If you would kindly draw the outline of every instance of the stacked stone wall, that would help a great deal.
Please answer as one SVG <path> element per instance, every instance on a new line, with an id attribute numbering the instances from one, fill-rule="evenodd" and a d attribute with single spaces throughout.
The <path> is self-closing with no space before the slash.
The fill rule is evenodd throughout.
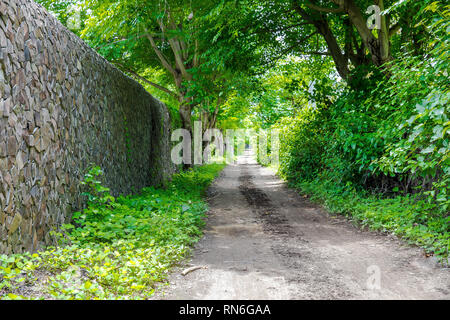
<path id="1" fill-rule="evenodd" d="M 139 84 L 124 74 L 100 56 L 80 39 L 63 26 L 41 6 L 29 0 L 0 0 L 0 253 L 13 253 L 36 250 L 46 244 L 51 244 L 50 231 L 70 220 L 71 214 L 83 206 L 80 182 L 89 167 L 94 164 L 99 166 L 105 171 L 104 182 L 116 194 L 128 194 L 146 186 L 158 184 L 169 178 L 174 171 L 170 156 L 170 123 L 169 114 L 165 105 L 153 97 Z"/>

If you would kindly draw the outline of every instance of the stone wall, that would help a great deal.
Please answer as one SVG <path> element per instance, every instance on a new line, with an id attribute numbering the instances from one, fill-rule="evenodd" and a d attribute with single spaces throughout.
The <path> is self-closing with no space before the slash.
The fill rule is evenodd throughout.
<path id="1" fill-rule="evenodd" d="M 105 171 L 105 184 L 112 189 L 114 194 L 127 194 L 152 184 L 157 184 L 168 178 L 174 170 L 170 160 L 170 123 L 169 114 L 165 106 L 145 91 L 142 86 L 125 75 L 92 50 L 81 40 L 65 28 L 39 5 L 29 0 L 0 0 L 0 253 L 15 253 L 34 250 L 53 242 L 48 232 L 70 219 L 72 213 L 83 205 L 79 183 L 90 164 L 100 165 Z"/>

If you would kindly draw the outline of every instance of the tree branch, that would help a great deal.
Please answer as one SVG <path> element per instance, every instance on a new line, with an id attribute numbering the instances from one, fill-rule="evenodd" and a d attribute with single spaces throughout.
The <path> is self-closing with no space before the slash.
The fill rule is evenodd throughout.
<path id="1" fill-rule="evenodd" d="M 146 33 L 146 36 L 149 40 L 153 49 L 161 62 L 164 68 L 166 68 L 174 77 L 175 78 L 177 77 L 177 73 L 176 71 L 170 64 L 156 45 L 156 44 L 153 37 L 148 31 L 149 30 L 145 29 Z"/>
<path id="2" fill-rule="evenodd" d="M 146 36 L 147 35 L 144 34 L 134 37 L 125 38 L 115 41 L 100 45 L 96 47 L 95 46 L 95 50 L 97 50 L 107 46 L 122 42 L 129 40 L 135 38 L 133 39 L 138 39 L 142 38 Z"/>
<path id="3" fill-rule="evenodd" d="M 304 19 L 313 23 L 317 31 L 324 39 L 327 44 L 328 49 L 335 63 L 336 68 L 338 72 L 343 79 L 348 80 L 349 74 L 348 63 L 348 59 L 344 56 L 335 36 L 332 31 L 326 18 L 322 13 L 318 13 L 313 17 L 301 7 L 298 0 L 292 2 L 293 9 Z"/>
<path id="4" fill-rule="evenodd" d="M 141 76 L 137 73 L 127 68 L 123 65 L 119 63 L 116 63 L 122 70 L 130 74 L 136 78 L 166 93 L 177 99 L 179 99 L 179 95 L 171 90 L 166 88 L 151 81 Z"/>
<path id="5" fill-rule="evenodd" d="M 182 49 L 179 41 L 173 37 L 169 37 L 169 43 L 171 47 L 174 54 L 176 64 L 182 75 L 186 80 L 191 80 L 192 76 L 187 72 L 186 67 L 183 60 L 182 53 Z M 163 33 L 166 34 L 166 28 L 164 24 L 161 20 L 157 20 Z M 169 16 L 169 22 L 170 26 L 174 29 L 176 29 L 176 26 L 172 19 L 170 15 Z"/>
<path id="6" fill-rule="evenodd" d="M 341 7 L 343 7 L 345 3 L 345 0 L 331 0 L 332 2 L 340 6 Z"/>
<path id="7" fill-rule="evenodd" d="M 199 57 L 199 44 L 198 39 L 195 39 L 195 47 L 194 51 L 195 50 L 194 54 L 193 63 L 194 68 L 197 68 L 200 62 Z"/>
<path id="8" fill-rule="evenodd" d="M 327 13 L 344 13 L 345 11 L 344 7 L 340 5 L 340 7 L 338 8 L 329 8 L 321 7 L 311 3 L 306 3 L 305 5 L 309 8 L 316 11 Z"/>
<path id="9" fill-rule="evenodd" d="M 318 55 L 327 56 L 331 56 L 331 53 L 329 52 L 323 52 L 313 51 L 309 51 L 307 52 L 303 52 L 300 54 L 313 55 Z"/>
<path id="10" fill-rule="evenodd" d="M 390 56 L 390 47 L 389 32 L 390 32 L 388 23 L 386 15 L 381 15 L 381 28 L 379 31 L 379 33 L 380 53 L 382 61 L 386 61 L 389 60 Z M 381 11 L 384 11 L 385 7 L 384 4 L 384 0 L 374 0 L 374 3 L 379 6 Z"/>

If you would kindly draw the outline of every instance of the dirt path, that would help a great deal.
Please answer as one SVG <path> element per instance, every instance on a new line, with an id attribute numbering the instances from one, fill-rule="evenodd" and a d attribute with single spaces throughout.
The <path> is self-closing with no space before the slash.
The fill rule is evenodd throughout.
<path id="1" fill-rule="evenodd" d="M 290 189 L 269 169 L 258 166 L 249 153 L 239 158 L 238 165 L 229 165 L 211 187 L 210 211 L 204 238 L 197 244 L 191 260 L 187 266 L 207 266 L 183 276 L 179 274 L 181 269 L 170 275 L 170 287 L 164 287 L 156 298 L 163 299 L 450 299 L 450 269 L 438 267 L 434 259 L 426 258 L 420 249 L 407 246 L 395 238 L 359 230 L 344 218 L 331 216 Z"/>

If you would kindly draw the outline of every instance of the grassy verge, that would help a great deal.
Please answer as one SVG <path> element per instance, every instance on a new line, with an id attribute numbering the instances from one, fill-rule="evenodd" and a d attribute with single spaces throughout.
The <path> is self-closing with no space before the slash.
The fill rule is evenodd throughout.
<path id="1" fill-rule="evenodd" d="M 311 196 L 311 200 L 325 206 L 330 212 L 344 215 L 354 220 L 364 227 L 374 230 L 392 233 L 402 238 L 409 243 L 422 247 L 430 255 L 435 254 L 442 263 L 449 258 L 450 238 L 450 216 L 445 216 L 437 213 L 436 205 L 412 196 L 398 196 L 394 198 L 385 198 L 375 195 L 365 194 L 349 187 L 340 187 L 330 181 L 317 179 L 313 181 L 291 182 L 292 186 Z"/>
<path id="2" fill-rule="evenodd" d="M 190 246 L 200 238 L 207 206 L 203 199 L 205 190 L 225 165 L 212 164 L 199 167 L 193 170 L 175 175 L 168 187 L 164 189 L 146 188 L 138 195 L 114 198 L 109 193 L 109 189 L 103 187 L 98 179 L 101 174 L 100 168 L 94 168 L 86 175 L 84 183 L 88 190 L 89 203 L 87 209 L 74 215 L 74 225 L 65 225 L 63 231 L 54 234 L 59 238 L 60 245 L 32 254 L 0 255 L 0 299 L 145 299 L 153 295 L 156 284 L 165 281 L 169 270 L 188 253 Z"/>

